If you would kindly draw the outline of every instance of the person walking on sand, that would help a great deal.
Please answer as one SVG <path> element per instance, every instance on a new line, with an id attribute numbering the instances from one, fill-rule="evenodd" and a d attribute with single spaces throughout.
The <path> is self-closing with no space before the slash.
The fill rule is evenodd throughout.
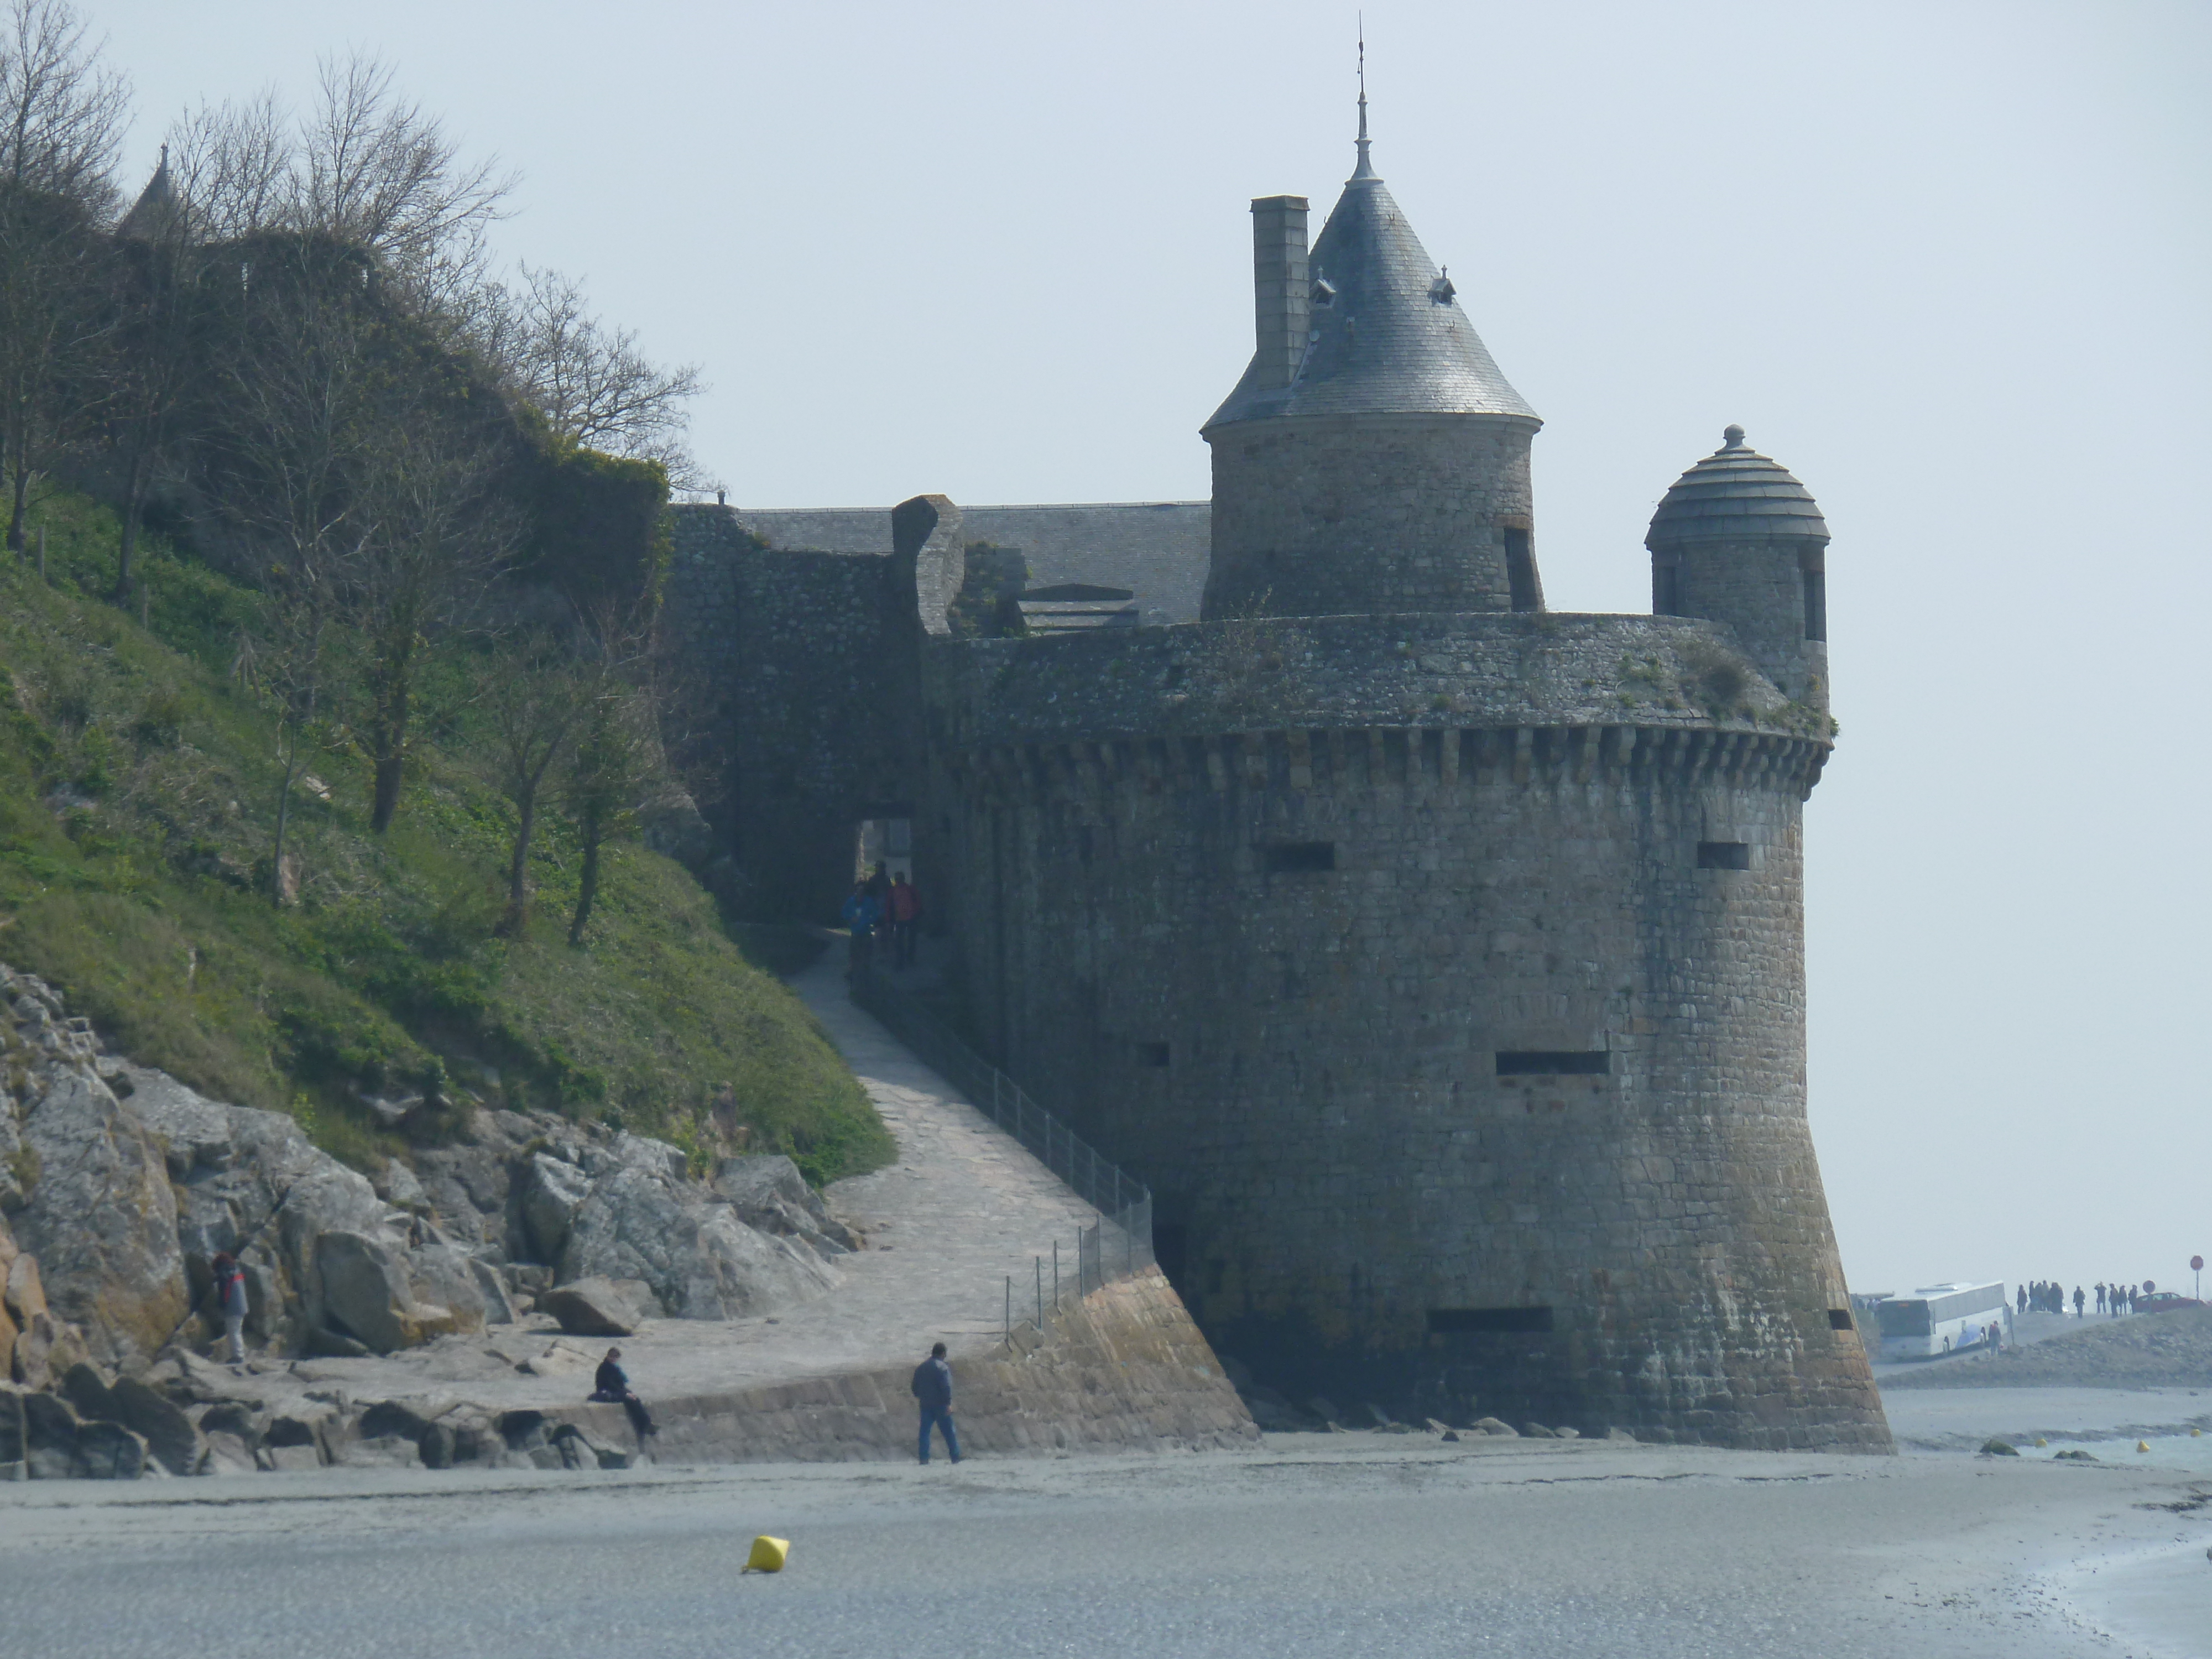
<path id="1" fill-rule="evenodd" d="M 621 1350 L 611 1346 L 596 1370 L 594 1389 L 589 1399 L 592 1402 L 622 1403 L 641 1445 L 645 1439 L 659 1432 L 641 1398 L 629 1388 L 625 1372 L 620 1364 Z"/>
<path id="2" fill-rule="evenodd" d="M 930 1462 L 932 1425 L 940 1428 L 951 1461 L 956 1465 L 963 1460 L 951 1415 L 952 1380 L 945 1342 L 934 1343 L 930 1356 L 916 1368 L 909 1388 L 920 1405 L 919 1462 L 926 1467 Z"/>
<path id="3" fill-rule="evenodd" d="M 216 1308 L 222 1322 L 228 1362 L 242 1365 L 246 1357 L 242 1334 L 243 1325 L 250 1306 L 243 1273 L 234 1258 L 228 1252 L 220 1252 L 212 1259 L 213 1288 Z"/>

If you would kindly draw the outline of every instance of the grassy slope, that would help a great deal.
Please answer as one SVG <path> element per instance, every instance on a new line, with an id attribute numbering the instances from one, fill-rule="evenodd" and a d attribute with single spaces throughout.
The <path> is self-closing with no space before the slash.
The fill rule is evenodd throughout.
<path id="1" fill-rule="evenodd" d="M 401 1094 L 447 1077 L 491 1104 L 528 1104 L 615 1118 L 706 1153 L 724 1144 L 704 1109 L 724 1082 L 733 1085 L 748 1146 L 788 1151 L 817 1182 L 881 1165 L 893 1147 L 864 1094 L 802 1005 L 769 971 L 782 942 L 732 942 L 707 896 L 679 866 L 639 848 L 616 852 L 585 949 L 564 943 L 574 860 L 558 823 L 542 830 L 534 868 L 540 902 L 526 938 L 494 939 L 509 809 L 464 763 L 465 719 L 422 761 L 390 836 L 368 834 L 367 769 L 331 750 L 312 763 L 330 798 L 295 797 L 302 902 L 280 913 L 264 897 L 277 776 L 273 721 L 228 672 L 255 598 L 155 544 L 145 558 L 150 628 L 98 600 L 113 578 L 117 526 L 106 509 L 66 495 L 46 504 L 49 580 L 0 553 L 0 959 L 50 978 L 125 1051 L 222 1098 L 295 1112 L 329 1150 L 363 1165 L 400 1148 L 360 1103 L 362 1088 Z"/>

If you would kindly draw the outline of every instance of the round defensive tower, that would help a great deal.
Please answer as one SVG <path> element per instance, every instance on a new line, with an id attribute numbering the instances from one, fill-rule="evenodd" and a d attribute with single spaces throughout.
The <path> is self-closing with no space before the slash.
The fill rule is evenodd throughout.
<path id="1" fill-rule="evenodd" d="M 1603 617 L 1516 613 L 1499 514 L 1528 515 L 1526 410 L 1368 408 L 1326 417 L 1245 403 L 1261 359 L 1214 422 L 1216 543 L 1206 620 L 1194 625 L 964 644 L 932 653 L 932 749 L 947 769 L 960 929 L 975 1018 L 1006 1069 L 1154 1188 L 1160 1258 L 1212 1340 L 1294 1399 L 1503 1417 L 1733 1446 L 1887 1450 L 1891 1443 L 1847 1296 L 1806 1121 L 1801 809 L 1830 751 L 1830 724 L 1800 683 L 1814 659 L 1776 585 L 1826 528 L 1794 478 L 1734 446 L 1685 477 L 1653 525 L 1653 554 L 1680 571 L 1665 615 Z M 1395 336 L 1397 361 L 1368 385 L 1426 387 L 1462 372 L 1474 335 L 1455 326 Z M 1365 165 L 1316 249 L 1317 263 L 1340 227 L 1419 250 Z M 1374 457 L 1404 453 L 1409 431 L 1460 447 L 1433 482 L 1372 483 Z M 1339 514 L 1269 499 L 1320 475 L 1346 481 Z M 1709 536 L 1705 526 L 1761 515 L 1759 501 L 1790 501 L 1788 524 Z M 1374 333 L 1346 321 L 1334 372 L 1358 377 Z M 1391 291 L 1412 292 L 1441 272 L 1413 270 Z"/>
<path id="2" fill-rule="evenodd" d="M 1212 451 L 1212 555 L 1202 612 L 1206 617 L 1541 610 L 1542 594 L 1534 560 L 1529 452 L 1540 420 L 1505 379 L 1370 162 L 1363 93 L 1356 171 L 1309 253 L 1306 198 L 1283 195 L 1253 201 L 1256 349 L 1244 376 L 1201 431 Z"/>

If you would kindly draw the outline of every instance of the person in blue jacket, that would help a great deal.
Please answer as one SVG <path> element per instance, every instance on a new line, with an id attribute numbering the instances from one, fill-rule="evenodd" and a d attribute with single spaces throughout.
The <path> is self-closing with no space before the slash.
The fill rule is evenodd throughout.
<path id="1" fill-rule="evenodd" d="M 938 1342 L 933 1347 L 931 1356 L 917 1367 L 909 1389 L 920 1404 L 919 1462 L 925 1466 L 930 1462 L 932 1426 L 940 1428 L 951 1461 L 957 1465 L 962 1458 L 951 1414 L 952 1380 L 945 1343 Z"/>

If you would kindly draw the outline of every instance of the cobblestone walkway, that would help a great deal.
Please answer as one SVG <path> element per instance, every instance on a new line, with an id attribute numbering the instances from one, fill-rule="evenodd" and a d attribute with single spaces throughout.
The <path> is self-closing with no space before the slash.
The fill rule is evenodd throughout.
<path id="1" fill-rule="evenodd" d="M 857 1074 L 899 1145 L 899 1161 L 881 1171 L 835 1183 L 824 1194 L 832 1208 L 866 1235 L 867 1250 L 836 1260 L 846 1282 L 823 1297 L 769 1317 L 725 1322 L 654 1321 L 620 1344 L 633 1382 L 647 1399 L 744 1389 L 919 1360 L 941 1339 L 956 1356 L 985 1351 L 1000 1340 L 1010 1275 L 1017 1322 L 1036 1311 L 1036 1260 L 1044 1258 L 1044 1297 L 1052 1297 L 1051 1253 L 1057 1240 L 1067 1285 L 1073 1286 L 1078 1231 L 1098 1218 L 1020 1144 L 962 1097 L 847 997 L 842 940 L 793 983 Z M 375 1360 L 318 1362 L 360 1396 L 449 1389 L 490 1407 L 570 1403 L 579 1395 L 605 1341 L 557 1338 L 576 1357 L 575 1376 L 521 1376 L 484 1351 L 491 1348 L 515 1361 L 543 1354 L 558 1336 L 550 1322 L 529 1316 L 522 1327 L 491 1327 L 482 1338 Z"/>

